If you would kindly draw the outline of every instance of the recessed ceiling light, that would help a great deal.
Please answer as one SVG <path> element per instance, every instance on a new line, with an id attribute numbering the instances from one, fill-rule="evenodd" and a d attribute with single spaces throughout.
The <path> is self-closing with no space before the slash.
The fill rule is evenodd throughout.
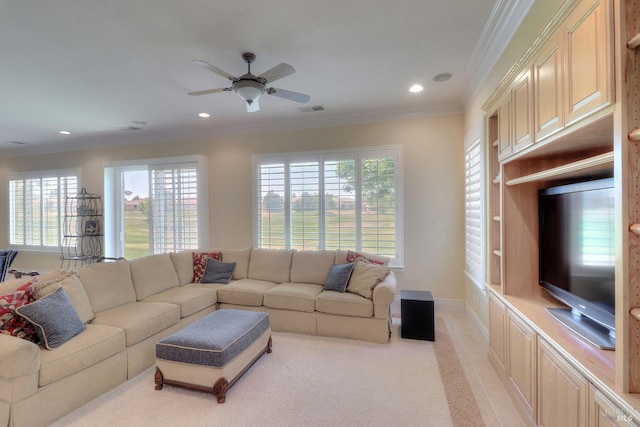
<path id="1" fill-rule="evenodd" d="M 201 112 L 203 113 L 199 113 L 198 116 L 202 118 L 209 118 L 210 116 L 210 114 L 209 113 Z"/>
<path id="2" fill-rule="evenodd" d="M 60 134 L 66 135 L 70 135 L 71 133 L 71 132 L 64 130 L 59 131 Z"/>
<path id="3" fill-rule="evenodd" d="M 442 82 L 451 79 L 452 75 L 451 73 L 441 73 L 435 76 L 434 76 L 433 80 L 437 82 Z"/>
<path id="4" fill-rule="evenodd" d="M 423 86 L 422 86 L 418 84 L 414 84 L 414 85 L 410 87 L 409 91 L 413 93 L 417 93 L 423 91 Z"/>

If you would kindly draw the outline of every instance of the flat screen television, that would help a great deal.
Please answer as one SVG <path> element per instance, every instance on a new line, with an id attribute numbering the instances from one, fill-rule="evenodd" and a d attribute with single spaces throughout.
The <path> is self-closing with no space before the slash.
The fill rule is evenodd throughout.
<path id="1" fill-rule="evenodd" d="M 600 348 L 615 349 L 615 247 L 614 224 L 614 185 L 612 177 L 541 189 L 538 197 L 540 242 L 540 284 L 552 296 L 570 308 L 547 308 L 550 314 L 584 339 Z"/>

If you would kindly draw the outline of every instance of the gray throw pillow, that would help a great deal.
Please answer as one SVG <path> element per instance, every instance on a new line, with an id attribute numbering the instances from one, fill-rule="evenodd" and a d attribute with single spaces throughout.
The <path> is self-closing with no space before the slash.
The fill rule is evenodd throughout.
<path id="1" fill-rule="evenodd" d="M 337 265 L 333 265 L 331 268 L 323 289 L 324 290 L 329 290 L 344 293 L 346 289 L 348 283 L 353 270 L 354 264 L 353 262 L 345 264 Z"/>
<path id="2" fill-rule="evenodd" d="M 17 308 L 16 312 L 34 325 L 36 331 L 41 343 L 49 350 L 58 347 L 87 328 L 80 318 L 66 293 L 64 288 L 61 287 L 54 292 L 34 302 Z"/>
<path id="3" fill-rule="evenodd" d="M 207 258 L 206 268 L 200 283 L 217 283 L 228 284 L 233 275 L 236 264 L 235 262 L 227 263 L 216 260 L 212 258 Z"/>

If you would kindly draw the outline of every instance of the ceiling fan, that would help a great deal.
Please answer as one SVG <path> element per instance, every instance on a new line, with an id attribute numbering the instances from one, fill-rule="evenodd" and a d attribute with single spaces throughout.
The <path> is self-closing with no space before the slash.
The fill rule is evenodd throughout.
<path id="1" fill-rule="evenodd" d="M 267 84 L 292 74 L 296 71 L 291 65 L 284 63 L 277 65 L 266 71 L 258 76 L 253 75 L 250 68 L 256 57 L 253 53 L 245 52 L 242 57 L 248 65 L 248 72 L 240 77 L 236 77 L 225 71 L 205 61 L 199 60 L 192 61 L 198 66 L 209 70 L 232 81 L 232 87 L 212 89 L 187 93 L 192 96 L 196 96 L 228 91 L 233 91 L 239 95 L 246 103 L 248 112 L 254 112 L 259 110 L 259 98 L 265 93 L 286 99 L 301 103 L 305 103 L 309 101 L 309 95 L 272 87 L 266 88 Z"/>

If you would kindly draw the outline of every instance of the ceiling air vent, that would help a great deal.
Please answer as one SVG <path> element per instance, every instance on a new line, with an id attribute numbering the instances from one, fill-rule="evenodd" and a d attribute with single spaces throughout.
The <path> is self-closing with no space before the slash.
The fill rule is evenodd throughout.
<path id="1" fill-rule="evenodd" d="M 4 141 L 4 144 L 10 144 L 19 145 L 23 145 L 27 144 L 25 142 L 17 141 Z"/>
<path id="2" fill-rule="evenodd" d="M 311 106 L 299 107 L 299 110 L 304 113 L 315 112 L 319 111 L 323 111 L 325 110 L 323 106 L 319 105 L 314 105 L 316 106 Z"/>

